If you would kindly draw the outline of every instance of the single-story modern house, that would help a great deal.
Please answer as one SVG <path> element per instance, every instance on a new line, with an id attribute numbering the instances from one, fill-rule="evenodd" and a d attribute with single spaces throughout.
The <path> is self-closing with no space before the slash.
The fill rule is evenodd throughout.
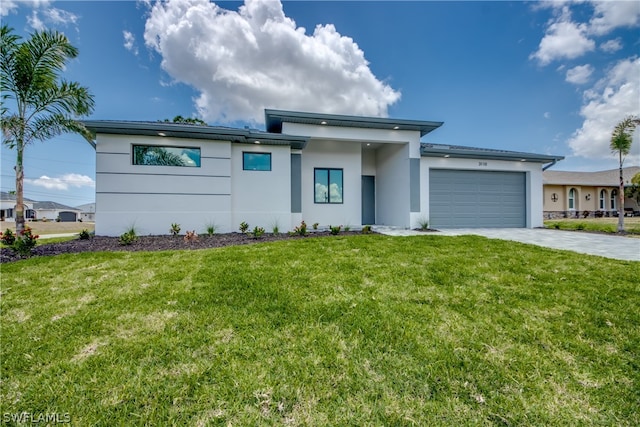
<path id="1" fill-rule="evenodd" d="M 56 202 L 48 201 L 37 201 L 26 198 L 24 200 L 25 216 L 25 220 L 29 221 L 36 220 L 49 220 L 54 221 L 59 219 L 62 222 L 75 222 L 79 217 L 81 210 L 76 208 L 70 207 Z M 15 221 L 15 214 L 16 200 L 15 195 L 4 192 L 0 193 L 0 219 L 3 221 Z"/>
<path id="2" fill-rule="evenodd" d="M 140 234 L 167 234 L 172 223 L 178 223 L 183 230 L 203 231 L 207 224 L 214 224 L 220 232 L 236 231 L 242 221 L 271 230 L 275 224 L 281 230 L 291 230 L 303 220 L 308 224 L 360 226 L 370 224 L 410 228 L 427 219 L 432 227 L 542 227 L 542 171 L 564 157 L 499 150 L 421 143 L 421 138 L 441 126 L 441 122 L 270 110 L 265 110 L 266 131 L 157 122 L 86 121 L 85 126 L 96 134 L 96 235 L 119 235 L 133 225 Z"/>
<path id="3" fill-rule="evenodd" d="M 75 207 L 81 211 L 79 216 L 79 220 L 83 222 L 94 222 L 95 220 L 95 203 L 88 203 Z"/>
<path id="4" fill-rule="evenodd" d="M 16 199 L 15 195 L 11 194 L 7 192 L 0 192 L 0 221 L 15 221 L 15 215 Z M 25 219 L 30 219 L 35 218 L 36 214 L 33 208 L 33 201 L 29 199 L 24 199 L 24 203 Z"/>
<path id="5" fill-rule="evenodd" d="M 618 202 L 619 180 L 619 169 L 613 169 L 603 171 L 591 172 L 552 171 L 548 170 L 543 173 L 544 197 L 544 218 L 557 218 L 595 216 L 617 216 L 619 209 Z M 640 172 L 640 167 L 635 166 L 623 168 L 623 175 L 625 188 L 632 185 L 631 180 L 634 175 Z M 631 198 L 625 197 L 624 208 L 627 214 L 640 211 L 637 201 Z"/>
<path id="6" fill-rule="evenodd" d="M 33 208 L 36 214 L 34 219 L 42 220 L 47 219 L 47 220 L 65 222 L 76 222 L 80 217 L 81 210 L 76 208 L 71 207 L 52 201 L 33 201 Z"/>

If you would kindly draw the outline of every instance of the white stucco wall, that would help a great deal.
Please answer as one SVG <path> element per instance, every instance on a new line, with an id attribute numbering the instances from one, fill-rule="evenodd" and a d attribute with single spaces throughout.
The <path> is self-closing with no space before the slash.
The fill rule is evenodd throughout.
<path id="1" fill-rule="evenodd" d="M 324 140 L 311 140 L 302 153 L 302 218 L 309 226 L 317 222 L 321 226 L 338 225 L 361 226 L 361 147 L 360 142 Z M 314 168 L 334 168 L 343 169 L 343 204 L 318 204 L 314 202 Z"/>
<path id="2" fill-rule="evenodd" d="M 275 146 L 240 144 L 234 144 L 232 148 L 232 178 L 231 182 L 232 206 L 232 225 L 237 230 L 242 221 L 247 222 L 252 230 L 256 226 L 264 228 L 267 232 L 271 232 L 276 223 L 281 232 L 291 230 L 291 151 L 289 146 Z M 271 153 L 272 171 L 243 171 L 243 152 Z"/>
<path id="3" fill-rule="evenodd" d="M 542 173 L 542 164 L 532 162 L 510 161 L 483 159 L 463 159 L 428 157 L 422 157 L 420 170 L 421 180 L 421 213 L 412 215 L 412 221 L 416 221 L 411 227 L 417 227 L 417 219 L 429 217 L 429 172 L 430 168 L 439 169 L 453 169 L 483 171 L 501 171 L 522 172 L 526 173 L 526 223 L 528 228 L 543 227 L 543 196 Z"/>
<path id="4" fill-rule="evenodd" d="M 231 142 L 141 136 L 111 135 L 99 134 L 97 138 L 96 156 L 96 235 L 118 236 L 133 225 L 139 234 L 168 234 L 172 222 L 180 224 L 182 231 L 193 230 L 203 233 L 208 223 L 214 223 L 220 233 L 233 230 L 231 219 Z M 201 148 L 201 167 L 149 166 L 132 165 L 132 144 L 196 147 Z"/>
<path id="5" fill-rule="evenodd" d="M 416 143 L 419 151 L 419 145 L 420 135 L 418 131 L 374 129 L 364 128 L 341 127 L 326 125 L 314 125 L 283 122 L 282 133 L 290 135 L 307 136 L 314 138 L 341 140 L 380 142 L 404 144 L 408 142 Z"/>
<path id="6" fill-rule="evenodd" d="M 409 224 L 410 199 L 409 164 L 410 144 L 394 145 L 389 144 L 378 149 L 376 155 L 377 168 L 376 185 L 376 224 L 381 225 L 386 225 L 407 228 Z"/>

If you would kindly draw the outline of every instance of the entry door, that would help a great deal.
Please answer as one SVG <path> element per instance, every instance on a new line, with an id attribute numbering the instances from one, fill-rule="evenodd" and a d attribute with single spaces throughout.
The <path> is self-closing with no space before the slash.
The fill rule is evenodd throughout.
<path id="1" fill-rule="evenodd" d="M 362 176 L 362 225 L 371 225 L 375 224 L 375 176 Z"/>

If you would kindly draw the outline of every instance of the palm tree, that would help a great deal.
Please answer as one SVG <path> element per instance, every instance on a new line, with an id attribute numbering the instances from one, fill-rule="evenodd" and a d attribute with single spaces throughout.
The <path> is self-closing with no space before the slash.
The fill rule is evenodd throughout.
<path id="1" fill-rule="evenodd" d="M 24 229 L 23 182 L 24 178 L 23 156 L 26 145 L 38 140 L 43 141 L 64 133 L 77 133 L 83 136 L 90 144 L 94 145 L 92 135 L 77 118 L 91 114 L 94 106 L 94 100 L 87 88 L 81 86 L 76 82 L 68 82 L 60 77 L 68 60 L 78 56 L 78 51 L 63 34 L 53 31 L 42 31 L 33 33 L 28 40 L 22 42 L 20 36 L 14 34 L 13 29 L 3 25 L 0 29 L 0 77 L 2 130 L 5 144 L 17 152 L 15 169 L 16 175 L 16 232 L 19 237 Z M 13 110 L 8 107 L 7 100 Z"/>
<path id="2" fill-rule="evenodd" d="M 626 156 L 630 151 L 632 143 L 632 136 L 635 129 L 640 123 L 640 118 L 633 116 L 628 116 L 617 124 L 612 134 L 610 142 L 610 148 L 615 154 L 617 151 L 619 158 L 619 179 L 618 202 L 618 223 L 617 232 L 624 232 L 624 200 L 625 194 L 624 190 L 623 163 Z"/>

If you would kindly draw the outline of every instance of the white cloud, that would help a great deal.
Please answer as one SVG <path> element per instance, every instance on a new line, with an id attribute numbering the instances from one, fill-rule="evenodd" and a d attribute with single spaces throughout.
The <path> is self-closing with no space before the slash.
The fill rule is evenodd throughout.
<path id="1" fill-rule="evenodd" d="M 6 16 L 10 13 L 14 13 L 20 5 L 26 5 L 35 8 L 46 7 L 50 4 L 50 0 L 2 0 L 0 3 L 0 16 Z"/>
<path id="2" fill-rule="evenodd" d="M 573 22 L 568 7 L 564 7 L 561 14 L 550 22 L 547 28 L 544 36 L 539 45 L 538 50 L 530 55 L 530 59 L 536 59 L 540 65 L 546 66 L 554 60 L 563 59 L 573 59 L 581 56 L 585 53 L 595 49 L 595 42 L 587 37 L 587 32 L 588 28 L 586 24 Z"/>
<path id="3" fill-rule="evenodd" d="M 285 15 L 280 1 L 246 0 L 237 12 L 226 10 L 206 0 L 156 2 L 151 9 L 146 24 L 144 37 L 146 44 L 162 55 L 162 68 L 175 80 L 192 86 L 200 92 L 195 102 L 200 115 L 208 122 L 225 122 L 242 121 L 263 122 L 263 108 L 275 108 L 318 112 L 386 116 L 388 107 L 400 99 L 400 93 L 374 76 L 362 51 L 352 39 L 341 35 L 332 24 L 318 25 L 311 35 Z"/>
<path id="4" fill-rule="evenodd" d="M 609 53 L 613 53 L 621 49 L 622 49 L 622 43 L 620 38 L 616 38 L 616 39 L 609 40 L 605 42 L 600 44 L 600 49 L 605 52 Z"/>
<path id="5" fill-rule="evenodd" d="M 571 68 L 566 73 L 566 81 L 570 83 L 581 85 L 587 83 L 593 72 L 594 68 L 589 64 L 585 64 Z"/>
<path id="6" fill-rule="evenodd" d="M 33 11 L 32 11 L 31 15 L 27 17 L 27 22 L 33 29 L 37 31 L 41 31 L 45 29 L 46 27 L 44 23 L 40 18 L 39 13 L 35 10 Z"/>
<path id="7" fill-rule="evenodd" d="M 594 15 L 590 21 L 589 26 L 589 31 L 594 34 L 599 35 L 604 35 L 619 27 L 632 27 L 640 25 L 640 4 L 636 1 L 594 1 Z"/>
<path id="8" fill-rule="evenodd" d="M 45 21 L 50 23 L 56 25 L 66 26 L 71 24 L 75 25 L 78 20 L 78 16 L 70 12 L 61 9 L 55 8 L 46 8 L 43 12 L 45 17 Z"/>
<path id="9" fill-rule="evenodd" d="M 605 77 L 597 82 L 594 87 L 584 92 L 584 102 L 580 112 L 584 120 L 582 127 L 574 132 L 568 142 L 575 155 L 595 159 L 609 158 L 613 156 L 609 148 L 610 136 L 616 124 L 628 115 L 640 115 L 640 78 L 640 59 L 632 57 L 620 61 L 608 71 Z M 636 132 L 629 161 L 636 164 L 640 162 L 640 132 Z"/>
<path id="10" fill-rule="evenodd" d="M 134 34 L 128 31 L 124 30 L 123 32 L 124 42 L 124 47 L 135 55 L 137 56 L 138 54 L 138 49 L 135 38 Z"/>
<path id="11" fill-rule="evenodd" d="M 57 177 L 49 177 L 44 175 L 36 179 L 31 179 L 25 178 L 25 182 L 37 186 L 43 187 L 50 190 L 68 190 L 72 187 L 80 188 L 81 187 L 95 187 L 95 181 L 89 176 L 71 173 L 72 174 L 67 174 Z"/>

